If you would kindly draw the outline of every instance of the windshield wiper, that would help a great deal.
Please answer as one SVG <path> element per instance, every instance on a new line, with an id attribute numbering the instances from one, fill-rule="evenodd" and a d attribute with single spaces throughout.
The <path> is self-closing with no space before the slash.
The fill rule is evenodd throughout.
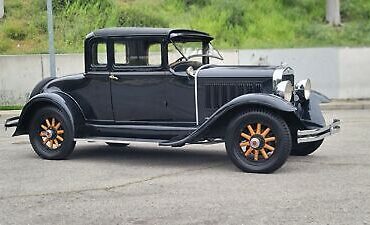
<path id="1" fill-rule="evenodd" d="M 189 60 L 180 50 L 174 42 L 170 39 L 171 42 L 179 53 L 183 56 L 182 57 L 186 59 L 187 62 Z"/>

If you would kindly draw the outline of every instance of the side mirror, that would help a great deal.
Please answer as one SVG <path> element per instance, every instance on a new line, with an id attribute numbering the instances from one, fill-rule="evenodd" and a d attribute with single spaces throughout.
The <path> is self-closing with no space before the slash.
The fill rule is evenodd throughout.
<path id="1" fill-rule="evenodd" d="M 189 76 L 194 77 L 195 76 L 195 72 L 193 67 L 191 66 L 189 66 L 186 70 L 186 72 Z"/>

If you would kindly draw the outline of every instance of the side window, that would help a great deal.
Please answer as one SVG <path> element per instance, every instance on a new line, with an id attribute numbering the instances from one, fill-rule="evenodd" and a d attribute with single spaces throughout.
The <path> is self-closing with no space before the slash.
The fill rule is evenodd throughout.
<path id="1" fill-rule="evenodd" d="M 107 64 L 107 47 L 106 42 L 97 42 L 93 44 L 92 49 L 92 62 L 93 66 L 106 66 Z"/>
<path id="2" fill-rule="evenodd" d="M 127 57 L 127 51 L 126 44 L 122 42 L 115 42 L 114 45 L 114 52 L 115 64 L 118 65 L 124 65 L 128 64 Z"/>
<path id="3" fill-rule="evenodd" d="M 148 65 L 151 66 L 160 66 L 161 64 L 161 44 L 159 43 L 154 43 L 149 46 L 148 55 Z"/>
<path id="4" fill-rule="evenodd" d="M 113 46 L 114 44 L 114 65 L 116 68 L 125 67 L 160 67 L 161 63 L 161 45 L 162 39 L 156 39 L 150 38 L 146 39 L 142 38 L 133 39 L 128 39 L 122 40 L 115 40 Z"/>

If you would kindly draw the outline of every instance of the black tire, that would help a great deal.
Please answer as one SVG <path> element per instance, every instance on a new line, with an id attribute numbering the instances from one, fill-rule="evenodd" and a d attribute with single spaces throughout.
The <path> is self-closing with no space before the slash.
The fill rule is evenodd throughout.
<path id="1" fill-rule="evenodd" d="M 298 156 L 305 156 L 310 154 L 317 150 L 321 145 L 323 143 L 324 139 L 323 140 L 315 141 L 316 142 L 311 142 L 296 144 L 293 147 L 291 151 L 291 155 Z"/>
<path id="2" fill-rule="evenodd" d="M 125 147 L 129 145 L 129 143 L 118 143 L 106 142 L 107 145 L 111 147 Z"/>
<path id="3" fill-rule="evenodd" d="M 286 122 L 277 114 L 264 109 L 253 109 L 238 115 L 232 120 L 227 129 L 226 140 L 226 146 L 227 152 L 232 162 L 240 169 L 245 172 L 258 173 L 271 173 L 280 168 L 286 161 L 291 151 L 292 141 L 290 130 Z M 265 143 L 271 143 L 267 142 L 261 141 L 262 145 L 261 148 L 265 153 L 263 154 L 263 159 L 260 160 L 261 155 L 257 154 L 253 153 L 254 156 L 257 155 L 258 159 L 251 159 L 250 154 L 247 155 L 240 146 L 242 140 L 241 133 L 245 132 L 247 124 L 255 124 L 260 123 L 264 128 L 265 132 L 270 127 L 270 132 L 276 139 L 273 144 L 275 150 L 271 151 L 269 149 L 266 155 L 267 149 L 263 148 Z M 269 137 L 265 136 L 263 140 L 267 140 Z M 263 133 L 261 127 L 259 133 Z M 266 160 L 265 156 L 269 156 Z M 251 136 L 251 141 L 254 136 Z M 253 142 L 245 141 L 249 143 Z M 256 128 L 257 132 L 258 128 Z"/>
<path id="4" fill-rule="evenodd" d="M 44 107 L 36 111 L 30 123 L 29 130 L 29 138 L 32 146 L 37 155 L 44 159 L 55 160 L 65 159 L 73 152 L 75 145 L 74 136 L 71 122 L 65 112 L 55 107 L 49 106 L 48 107 Z M 54 126 L 50 126 L 47 125 L 46 121 L 47 119 L 51 124 L 54 117 Z M 43 134 L 48 134 L 49 130 L 52 135 L 50 138 Z M 43 129 L 41 125 L 48 128 L 48 129 Z M 44 141 L 48 141 L 45 144 Z M 58 122 L 60 124 L 58 127 Z M 51 146 L 48 145 L 51 143 Z"/>

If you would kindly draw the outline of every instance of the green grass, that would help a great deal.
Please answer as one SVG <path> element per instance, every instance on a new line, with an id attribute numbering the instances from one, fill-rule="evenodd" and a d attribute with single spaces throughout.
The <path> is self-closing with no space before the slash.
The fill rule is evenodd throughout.
<path id="1" fill-rule="evenodd" d="M 54 12 L 56 47 L 58 53 L 83 52 L 83 41 L 86 34 L 93 30 L 104 27 L 123 26 L 140 26 L 194 28 L 205 31 L 215 36 L 215 45 L 220 48 L 270 48 L 336 46 L 370 46 L 370 0 L 341 0 L 341 12 L 343 25 L 338 27 L 327 25 L 325 21 L 325 0 L 178 0 L 54 0 Z M 45 0 L 11 0 L 5 2 L 6 17 L 0 20 L 0 54 L 43 53 L 47 53 L 47 28 Z"/>
<path id="2" fill-rule="evenodd" d="M 20 110 L 24 107 L 19 105 L 11 106 L 1 106 L 0 104 L 0 110 Z"/>

